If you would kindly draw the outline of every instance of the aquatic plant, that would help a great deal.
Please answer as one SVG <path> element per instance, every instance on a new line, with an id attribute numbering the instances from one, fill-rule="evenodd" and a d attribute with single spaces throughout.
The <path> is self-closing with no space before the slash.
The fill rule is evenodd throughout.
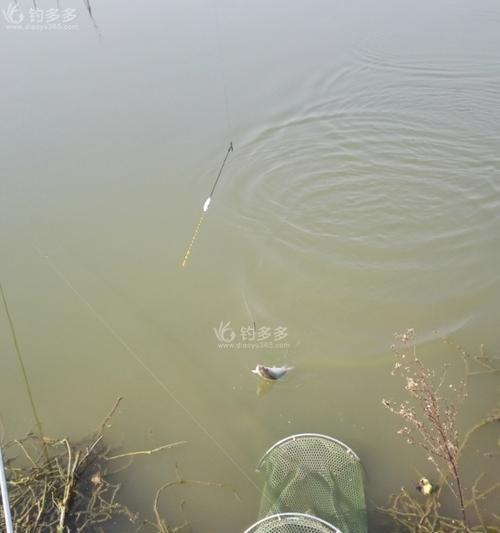
<path id="1" fill-rule="evenodd" d="M 7 475 L 11 510 L 15 531 L 26 533 L 38 533 L 42 531 L 49 531 L 58 533 L 101 532 L 109 531 L 112 524 L 113 530 L 138 532 L 175 533 L 190 526 L 181 504 L 181 510 L 184 520 L 182 524 L 174 526 L 167 523 L 160 510 L 160 498 L 166 490 L 183 485 L 190 485 L 228 489 L 239 499 L 235 490 L 220 483 L 199 480 L 183 479 L 176 464 L 176 478 L 166 483 L 156 491 L 152 506 L 154 519 L 141 518 L 138 513 L 132 511 L 119 500 L 120 485 L 115 479 L 116 474 L 127 469 L 137 456 L 147 456 L 165 451 L 185 443 L 181 441 L 167 444 L 151 449 L 114 454 L 112 449 L 105 441 L 105 430 L 110 427 L 111 419 L 123 398 L 118 398 L 114 406 L 95 432 L 81 442 L 75 443 L 66 438 L 52 439 L 43 436 L 43 444 L 37 434 L 31 432 L 25 437 L 2 444 L 2 448 L 10 458 L 6 460 L 5 469 Z M 3 511 L 0 505 L 0 532 L 3 524 Z M 43 450 L 48 452 L 48 461 Z"/>
<path id="2" fill-rule="evenodd" d="M 110 447 L 104 443 L 104 432 L 120 402 L 119 398 L 96 432 L 83 443 L 73 444 L 68 438 L 52 439 L 43 436 L 43 443 L 37 434 L 31 433 L 25 437 L 6 443 L 2 447 L 11 458 L 5 462 L 13 523 L 16 531 L 28 532 L 53 531 L 57 533 L 87 531 L 104 531 L 105 525 L 121 517 L 133 522 L 137 520 L 138 515 L 119 502 L 117 496 L 120 485 L 110 480 L 114 471 L 111 466 L 117 459 L 132 458 L 138 455 L 148 455 L 169 449 L 183 443 L 177 442 L 161 446 L 152 450 L 145 450 L 113 455 Z"/>
<path id="3" fill-rule="evenodd" d="M 483 427 L 500 422 L 500 409 L 496 410 L 476 424 L 461 438 L 457 427 L 458 406 L 462 404 L 466 396 L 469 376 L 487 373 L 499 373 L 494 360 L 486 355 L 482 346 L 480 356 L 472 356 L 460 346 L 445 338 L 441 339 L 447 344 L 454 346 L 461 355 L 465 366 L 465 377 L 459 384 L 450 383 L 448 379 L 448 365 L 438 374 L 426 366 L 417 355 L 414 330 L 410 329 L 402 334 L 395 334 L 397 342 L 393 347 L 396 359 L 392 374 L 401 376 L 405 391 L 410 397 L 399 404 L 384 398 L 382 402 L 390 412 L 402 418 L 406 423 L 398 432 L 408 443 L 417 445 L 424 450 L 440 478 L 434 486 L 424 477 L 416 488 L 428 496 L 423 504 L 404 489 L 397 495 L 391 497 L 390 506 L 382 509 L 407 530 L 419 532 L 499 531 L 492 526 L 486 525 L 481 506 L 494 493 L 500 488 L 499 482 L 482 489 L 478 488 L 485 475 L 480 473 L 467 495 L 464 485 L 460 462 L 465 448 L 473 434 Z M 460 519 L 442 515 L 440 497 L 445 488 L 451 493 L 458 504 Z M 481 370 L 475 371 L 470 367 L 474 362 L 481 366 Z M 475 511 L 476 519 L 472 521 L 469 510 Z"/>

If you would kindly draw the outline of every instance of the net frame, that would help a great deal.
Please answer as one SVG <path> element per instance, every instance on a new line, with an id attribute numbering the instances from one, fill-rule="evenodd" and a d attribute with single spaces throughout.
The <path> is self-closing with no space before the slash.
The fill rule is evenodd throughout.
<path id="1" fill-rule="evenodd" d="M 367 533 L 367 514 L 364 490 L 364 471 L 359 456 L 343 442 L 328 435 L 317 433 L 299 433 L 279 440 L 268 449 L 259 461 L 257 469 L 266 475 L 259 512 L 259 518 L 290 513 L 303 514 L 319 518 L 342 533 Z M 290 531 L 308 533 L 316 530 L 305 527 L 301 529 L 293 529 Z"/>
<path id="2" fill-rule="evenodd" d="M 273 533 L 271 532 L 282 533 L 342 533 L 342 531 L 321 518 L 311 515 L 303 513 L 280 513 L 265 517 L 246 529 L 244 533 Z"/>
<path id="3" fill-rule="evenodd" d="M 301 438 L 314 438 L 314 437 L 330 441 L 338 445 L 342 448 L 357 461 L 361 461 L 359 457 L 351 448 L 341 441 L 330 436 L 322 434 L 316 433 L 301 433 L 286 437 L 277 442 L 267 450 L 260 460 L 257 469 L 258 472 L 262 467 L 262 465 L 265 460 L 275 448 L 279 447 L 286 443 L 290 441 L 295 441 Z"/>

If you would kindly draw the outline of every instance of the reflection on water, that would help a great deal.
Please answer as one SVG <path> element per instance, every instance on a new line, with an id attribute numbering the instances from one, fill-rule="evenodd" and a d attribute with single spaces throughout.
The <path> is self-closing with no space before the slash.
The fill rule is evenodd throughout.
<path id="1" fill-rule="evenodd" d="M 381 397 L 397 396 L 398 384 L 390 377 L 392 332 L 415 326 L 425 359 L 438 365 L 455 355 L 441 346 L 434 331 L 454 335 L 471 350 L 483 342 L 495 353 L 499 290 L 500 114 L 499 5 L 491 0 L 475 6 L 467 2 L 423 3 L 410 9 L 400 3 L 335 5 L 320 0 L 304 6 L 283 2 L 242 5 L 215 0 L 217 18 L 211 3 L 154 2 L 140 10 L 125 4 L 91 5 L 103 39 L 97 39 L 86 5 L 74 3 L 79 30 L 63 32 L 2 31 L 0 38 L 5 55 L 1 139 L 1 271 L 46 432 L 76 436 L 88 433 L 118 395 L 126 397 L 112 434 L 116 445 L 139 450 L 169 441 L 188 440 L 185 449 L 141 463 L 123 481 L 123 495 L 128 505 L 149 514 L 155 489 L 173 477 L 177 460 L 185 477 L 223 482 L 239 491 L 241 503 L 225 492 L 192 490 L 172 494 L 164 512 L 175 521 L 182 498 L 194 530 L 238 532 L 255 520 L 263 481 L 254 470 L 260 456 L 276 440 L 297 432 L 323 432 L 345 441 L 358 452 L 368 473 L 368 500 L 373 506 L 401 485 L 414 486 L 415 470 L 428 468 L 419 456 L 396 438 L 397 423 L 382 410 Z M 33 424 L 11 346 L 5 342 L 0 385 L 3 420 L 8 436 L 23 434 Z M 286 328 L 289 350 L 273 346 L 221 348 L 214 333 L 221 321 L 241 337 L 244 327 Z M 185 269 L 179 267 L 229 142 L 235 144 Z M 257 364 L 294 366 L 296 370 L 270 390 L 260 389 L 250 371 Z M 495 385 L 486 378 L 474 383 L 466 418 L 473 420 L 491 403 Z M 7 322 L 0 318 L 2 338 L 7 339 Z"/>

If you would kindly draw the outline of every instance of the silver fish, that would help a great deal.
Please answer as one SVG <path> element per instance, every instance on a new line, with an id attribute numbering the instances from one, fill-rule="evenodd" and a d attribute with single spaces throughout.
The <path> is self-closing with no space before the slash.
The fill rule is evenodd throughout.
<path id="1" fill-rule="evenodd" d="M 275 381 L 283 377 L 289 371 L 294 368 L 286 366 L 280 367 L 272 366 L 274 367 L 269 367 L 259 364 L 251 372 L 257 375 L 266 380 Z"/>

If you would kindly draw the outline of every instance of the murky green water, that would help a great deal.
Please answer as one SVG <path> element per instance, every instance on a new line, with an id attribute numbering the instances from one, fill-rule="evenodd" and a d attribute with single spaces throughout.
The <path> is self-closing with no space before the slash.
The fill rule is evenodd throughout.
<path id="1" fill-rule="evenodd" d="M 456 356 L 438 343 L 436 331 L 450 335 L 473 351 L 482 342 L 498 354 L 500 231 L 500 4 L 494 0 L 423 2 L 235 2 L 211 1 L 94 4 L 100 40 L 82 4 L 62 4 L 75 10 L 74 29 L 24 29 L 32 4 L 20 4 L 25 16 L 21 29 L 1 27 L 2 67 L 0 193 L 1 274 L 47 434 L 79 437 L 93 430 L 118 396 L 126 397 L 111 433 L 112 441 L 129 449 L 149 448 L 178 439 L 189 443 L 165 455 L 138 460 L 122 481 L 125 502 L 148 513 L 156 488 L 173 477 L 175 461 L 186 477 L 223 482 L 239 491 L 241 503 L 228 491 L 194 487 L 172 495 L 164 509 L 167 518 L 178 519 L 178 500 L 184 498 L 193 531 L 240 532 L 256 519 L 262 480 L 254 470 L 259 458 L 273 442 L 295 432 L 325 432 L 350 444 L 360 455 L 368 473 L 367 490 L 370 503 L 380 503 L 403 484 L 411 487 L 426 463 L 394 434 L 400 423 L 384 411 L 380 399 L 398 395 L 398 382 L 390 376 L 392 333 L 414 326 L 427 362 L 439 364 Z M 0 319 L 1 344 L 0 409 L 7 437 L 23 435 L 33 422 L 3 314 Z M 249 371 L 257 363 L 294 365 L 294 373 L 266 394 L 256 395 L 257 380 Z M 186 269 L 179 266 L 230 140 L 235 146 L 199 232 Z M 495 402 L 494 378 L 477 378 L 464 423 L 474 419 Z M 239 347 L 254 320 L 266 347 Z M 233 347 L 222 347 L 214 332 L 222 323 L 235 333 Z"/>

